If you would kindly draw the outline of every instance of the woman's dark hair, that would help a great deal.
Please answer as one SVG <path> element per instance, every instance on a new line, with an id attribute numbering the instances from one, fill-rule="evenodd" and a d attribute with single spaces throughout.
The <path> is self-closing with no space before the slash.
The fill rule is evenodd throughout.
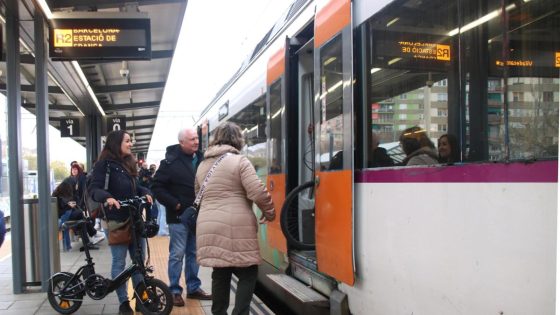
<path id="1" fill-rule="evenodd" d="M 438 138 L 438 143 L 439 145 L 439 141 L 443 138 L 446 138 L 450 147 L 450 156 L 446 159 L 448 160 L 442 161 L 440 157 L 440 162 L 444 163 L 451 163 L 460 162 L 461 160 L 461 156 L 460 149 L 457 137 L 455 135 L 451 134 L 444 134 Z"/>
<path id="2" fill-rule="evenodd" d="M 78 174 L 77 174 L 78 176 L 82 174 L 83 172 L 84 174 L 84 171 L 79 164 L 75 163 L 76 164 L 72 164 L 71 169 L 71 170 L 75 168 L 76 169 L 78 170 Z M 72 173 L 71 174 L 72 176 Z"/>
<path id="3" fill-rule="evenodd" d="M 73 196 L 74 186 L 73 182 L 74 181 L 69 178 L 67 178 L 61 182 L 55 189 L 52 194 L 53 197 L 66 198 L 72 198 Z"/>
<path id="4" fill-rule="evenodd" d="M 99 161 L 104 160 L 113 160 L 121 163 L 131 176 L 136 176 L 137 174 L 136 160 L 134 156 L 129 154 L 124 156 L 121 151 L 121 147 L 125 134 L 131 135 L 127 132 L 122 130 L 118 130 L 112 131 L 107 135 L 105 145 L 97 160 Z"/>
<path id="5" fill-rule="evenodd" d="M 404 130 L 400 136 L 399 140 L 406 155 L 408 155 L 421 148 L 427 146 L 425 147 L 435 148 L 434 144 L 428 137 L 425 130 L 417 126 L 415 126 Z"/>
<path id="6" fill-rule="evenodd" d="M 214 137 L 210 145 L 229 145 L 239 150 L 243 149 L 244 143 L 243 136 L 240 127 L 234 123 L 230 122 L 226 122 L 217 127 L 214 132 Z"/>

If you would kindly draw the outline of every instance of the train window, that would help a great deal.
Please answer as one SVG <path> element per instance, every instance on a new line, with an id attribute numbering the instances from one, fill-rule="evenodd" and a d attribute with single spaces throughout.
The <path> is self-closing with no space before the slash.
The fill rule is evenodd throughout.
<path id="1" fill-rule="evenodd" d="M 488 43 L 490 55 L 490 75 L 497 83 L 495 89 L 500 89 L 503 95 L 501 102 L 494 102 L 503 106 L 508 116 L 502 125 L 507 124 L 509 147 L 509 158 L 513 160 L 558 157 L 558 129 L 560 49 L 560 3 L 556 0 L 522 2 L 524 3 L 511 2 L 506 7 L 508 24 L 502 22 L 500 29 L 490 33 Z M 493 134 L 505 135 L 496 130 Z M 506 48 L 506 57 L 501 56 Z M 503 34 L 507 35 L 504 45 Z M 505 66 L 508 71 L 504 73 Z"/>
<path id="2" fill-rule="evenodd" d="M 342 88 L 343 84 L 342 53 L 342 39 L 340 34 L 320 49 L 320 120 L 321 124 L 320 129 L 320 152 L 321 168 L 324 170 L 333 170 L 342 169 L 343 163 L 343 134 L 344 130 L 343 121 L 343 99 Z"/>
<path id="3" fill-rule="evenodd" d="M 263 96 L 254 101 L 232 117 L 230 121 L 239 125 L 244 136 L 245 146 L 243 152 L 252 163 L 256 170 L 258 175 L 264 180 L 267 174 L 266 161 L 266 136 L 265 132 L 266 124 L 265 97 Z"/>
<path id="4" fill-rule="evenodd" d="M 367 22 L 366 60 L 363 64 L 369 76 L 366 91 L 369 102 L 366 109 L 372 132 L 368 144 L 382 147 L 395 165 L 403 165 L 407 155 L 427 152 L 442 163 L 469 161 L 510 160 L 557 157 L 558 153 L 558 129 L 560 46 L 560 4 L 554 0 L 532 1 L 504 1 L 468 2 L 429 0 L 421 3 L 397 2 L 386 7 Z M 413 126 L 418 126 L 430 141 L 437 146 L 438 139 L 445 134 L 455 145 L 455 153 L 451 159 L 438 157 L 436 149 L 420 148 L 412 152 L 403 152 L 398 139 Z M 373 154 L 368 154 L 368 167 L 383 166 L 376 163 Z M 505 11 L 507 18 L 501 18 Z"/>
<path id="5" fill-rule="evenodd" d="M 282 120 L 283 115 L 282 92 L 282 86 L 281 84 L 282 80 L 279 80 L 271 85 L 269 94 L 270 104 L 270 121 L 269 125 L 270 129 L 270 153 L 269 170 L 270 174 L 282 173 L 283 169 L 283 143 Z"/>

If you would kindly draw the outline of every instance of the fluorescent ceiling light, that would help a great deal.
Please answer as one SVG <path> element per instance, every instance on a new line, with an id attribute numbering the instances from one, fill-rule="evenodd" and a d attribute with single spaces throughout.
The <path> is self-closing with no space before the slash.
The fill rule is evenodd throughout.
<path id="1" fill-rule="evenodd" d="M 381 70 L 381 68 L 372 68 L 370 72 L 372 74 Z"/>
<path id="2" fill-rule="evenodd" d="M 327 93 L 330 93 L 334 91 L 334 90 L 342 85 L 342 81 L 343 80 L 339 81 L 332 86 L 327 90 Z"/>
<path id="3" fill-rule="evenodd" d="M 72 65 L 73 65 L 80 78 L 82 81 L 95 104 L 102 115 L 102 116 L 106 116 L 106 115 L 98 100 L 82 70 L 80 66 L 77 61 L 72 61 Z"/>
<path id="4" fill-rule="evenodd" d="M 48 19 L 52 19 L 53 15 L 48 5 L 45 0 L 37 0 L 37 1 L 41 8 L 47 18 Z"/>
<path id="5" fill-rule="evenodd" d="M 500 16 L 502 10 L 501 9 L 497 9 L 480 18 L 465 25 L 463 27 L 454 29 L 446 34 L 449 36 L 454 36 L 460 33 L 466 32 L 467 31 L 478 26 L 491 20 L 499 16 Z M 517 7 L 514 3 L 506 7 L 505 10 L 507 12 Z"/>
<path id="6" fill-rule="evenodd" d="M 401 60 L 403 58 L 395 58 L 393 59 L 389 61 L 388 60 L 388 65 L 391 65 Z"/>
<path id="7" fill-rule="evenodd" d="M 324 66 L 325 66 L 331 63 L 337 59 L 337 58 L 333 56 L 334 57 L 331 57 L 325 61 Z"/>
<path id="8" fill-rule="evenodd" d="M 277 117 L 282 111 L 282 109 L 279 109 L 277 112 L 272 115 L 271 119 L 273 119 Z"/>
<path id="9" fill-rule="evenodd" d="M 395 18 L 387 23 L 386 26 L 387 27 L 388 27 L 397 22 L 399 19 L 397 16 L 396 18 Z"/>

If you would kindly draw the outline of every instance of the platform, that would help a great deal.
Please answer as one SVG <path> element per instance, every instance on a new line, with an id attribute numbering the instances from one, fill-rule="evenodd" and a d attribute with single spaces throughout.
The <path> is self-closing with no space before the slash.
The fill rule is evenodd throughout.
<path id="1" fill-rule="evenodd" d="M 13 294 L 11 247 L 11 240 L 9 233 L 0 251 L 0 314 L 5 315 L 51 315 L 56 313 L 51 307 L 44 292 L 40 292 L 39 288 L 30 290 L 30 292 L 22 294 Z M 154 275 L 168 284 L 167 270 L 168 248 L 169 238 L 165 236 L 157 236 L 149 240 L 151 251 L 151 262 L 155 269 Z M 75 314 L 79 315 L 86 314 L 118 314 L 118 302 L 116 293 L 112 292 L 104 299 L 97 301 L 86 296 L 81 307 Z M 101 249 L 90 251 L 95 263 L 96 272 L 106 277 L 110 276 L 111 255 L 107 241 L 104 240 L 98 244 Z M 85 254 L 79 251 L 80 242 L 73 242 L 71 252 L 61 252 L 61 271 L 75 272 L 85 261 Z M 174 307 L 172 314 L 176 315 L 185 314 L 196 315 L 211 314 L 211 301 L 205 301 L 186 299 L 186 293 L 182 293 L 187 304 L 183 307 Z M 206 292 L 211 292 L 211 268 L 200 267 L 199 276 L 202 281 L 202 287 Z M 255 295 L 251 304 L 251 314 L 274 314 Z M 235 294 L 232 287 L 229 313 L 233 308 Z M 129 296 L 132 296 L 132 286 L 129 280 Z M 180 282 L 184 284 L 184 275 Z M 131 305 L 134 310 L 134 304 L 132 300 Z"/>

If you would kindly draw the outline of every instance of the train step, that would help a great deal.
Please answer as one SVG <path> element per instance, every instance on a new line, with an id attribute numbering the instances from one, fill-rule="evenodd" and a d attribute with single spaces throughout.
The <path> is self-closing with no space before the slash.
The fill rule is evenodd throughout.
<path id="1" fill-rule="evenodd" d="M 300 301 L 305 304 L 317 306 L 322 307 L 329 307 L 329 299 L 322 295 L 318 293 L 301 282 L 287 275 L 281 274 L 272 274 L 266 276 L 279 286 L 285 291 L 296 298 Z"/>

